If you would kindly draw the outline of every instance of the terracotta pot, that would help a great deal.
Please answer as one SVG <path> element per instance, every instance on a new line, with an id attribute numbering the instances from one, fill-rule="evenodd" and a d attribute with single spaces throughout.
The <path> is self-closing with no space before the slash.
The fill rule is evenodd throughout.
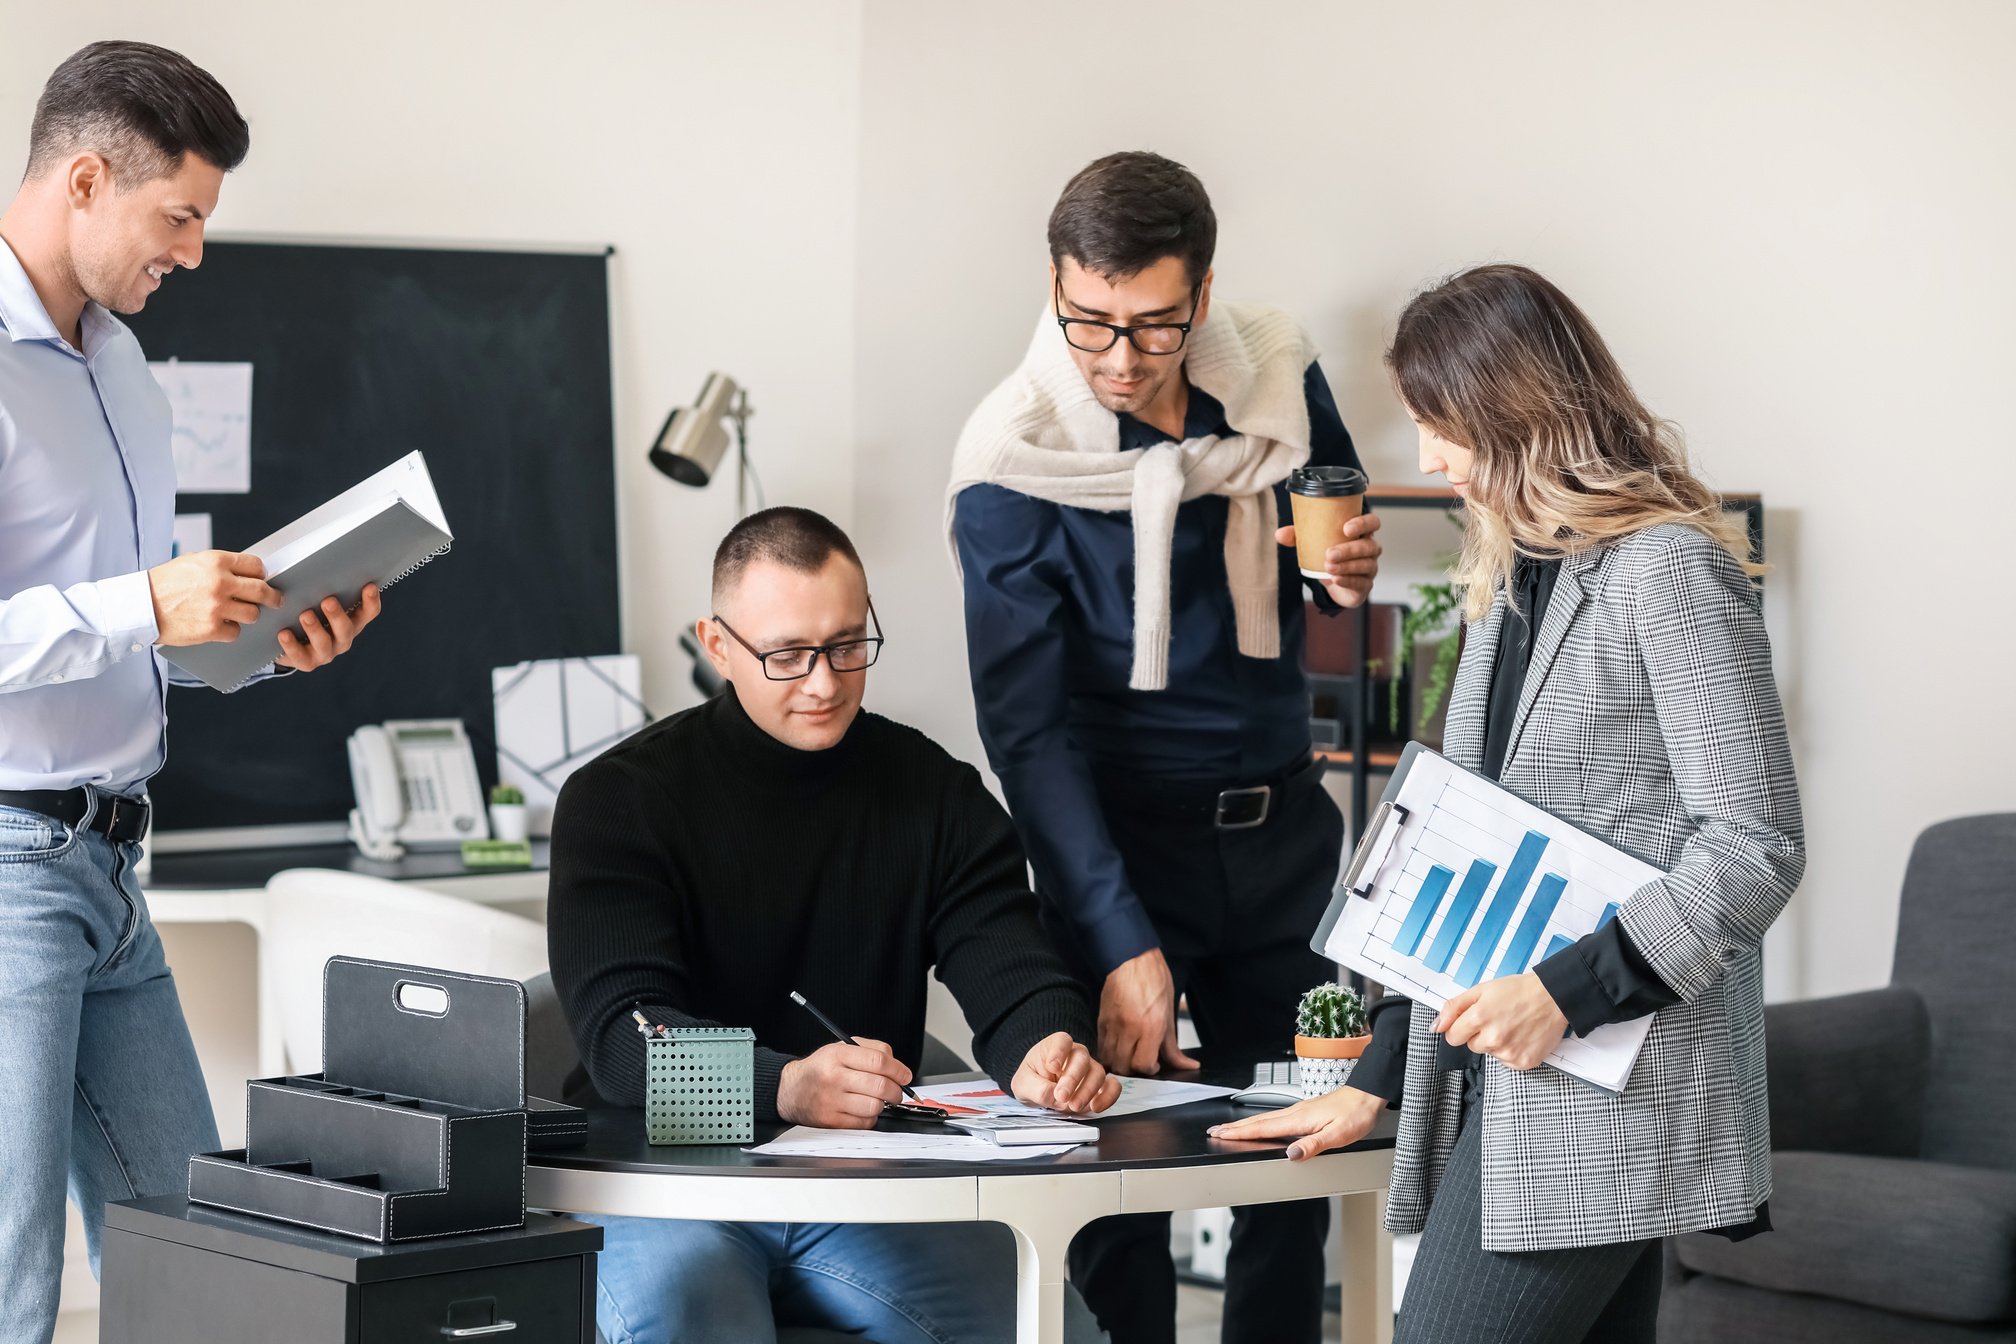
<path id="1" fill-rule="evenodd" d="M 1332 1092 L 1346 1084 L 1356 1062 L 1370 1042 L 1370 1034 L 1343 1038 L 1312 1038 L 1299 1035 L 1295 1037 L 1299 1084 L 1304 1096 L 1312 1098 Z"/>
<path id="2" fill-rule="evenodd" d="M 1371 1034 L 1366 1034 L 1341 1038 L 1315 1038 L 1298 1035 L 1294 1037 L 1294 1052 L 1298 1058 L 1331 1059 L 1358 1059 L 1371 1041 Z"/>

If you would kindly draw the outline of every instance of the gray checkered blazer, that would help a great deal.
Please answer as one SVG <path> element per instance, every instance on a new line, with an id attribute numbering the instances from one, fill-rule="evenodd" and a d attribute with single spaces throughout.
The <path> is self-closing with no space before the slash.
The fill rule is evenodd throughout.
<path id="1" fill-rule="evenodd" d="M 1632 894 L 1618 915 L 1634 946 L 1683 1002 L 1658 1012 L 1624 1094 L 1612 1094 L 1548 1066 L 1521 1073 L 1490 1059 L 1484 1063 L 1482 1245 L 1486 1250 L 1521 1251 L 1614 1243 L 1745 1222 L 1771 1191 L 1760 943 L 1804 872 L 1804 823 L 1757 594 L 1737 563 L 1699 530 L 1668 523 L 1563 562 L 1530 659 L 1502 775 L 1504 786 L 1670 874 Z M 1457 1134 L 1462 1074 L 1436 1071 L 1431 1009 L 1413 1006 L 1406 1077 L 1387 1218 L 1393 1232 L 1419 1231 Z M 1504 595 L 1470 628 L 1451 700 L 1444 753 L 1469 769 L 1481 764 L 1490 675 L 1506 610 Z"/>

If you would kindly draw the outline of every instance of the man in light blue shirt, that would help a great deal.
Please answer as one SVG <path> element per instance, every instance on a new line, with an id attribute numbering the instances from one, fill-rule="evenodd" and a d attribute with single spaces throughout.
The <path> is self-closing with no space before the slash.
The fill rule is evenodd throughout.
<path id="1" fill-rule="evenodd" d="M 54 72 L 36 107 L 26 178 L 0 220 L 0 1151 L 1 1341 L 47 1341 L 54 1329 L 68 1187 L 83 1213 L 95 1272 L 103 1202 L 182 1189 L 189 1154 L 218 1147 L 214 1120 L 174 985 L 132 871 L 146 819 L 145 785 L 164 761 L 166 667 L 154 649 L 233 639 L 261 608 L 282 603 L 257 558 L 214 550 L 170 559 L 175 486 L 169 408 L 132 333 L 112 313 L 137 311 L 176 267 L 196 268 L 224 175 L 245 157 L 249 131 L 223 87 L 179 54 L 135 42 L 99 42 L 75 54 Z M 300 616 L 299 633 L 282 634 L 277 669 L 307 673 L 339 656 L 380 608 L 374 588 L 353 617 L 333 598 Z"/>

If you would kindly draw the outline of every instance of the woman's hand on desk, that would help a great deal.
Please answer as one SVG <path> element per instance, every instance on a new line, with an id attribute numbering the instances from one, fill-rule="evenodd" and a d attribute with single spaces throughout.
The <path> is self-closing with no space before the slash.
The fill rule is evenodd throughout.
<path id="1" fill-rule="evenodd" d="M 1122 1090 L 1119 1079 L 1112 1077 L 1085 1046 L 1073 1040 L 1067 1032 L 1056 1032 L 1036 1044 L 1025 1057 L 1012 1082 L 1011 1091 L 1016 1098 L 1028 1104 L 1073 1113 L 1097 1113 L 1112 1107 Z"/>
<path id="2" fill-rule="evenodd" d="M 1525 1071 L 1538 1067 L 1561 1041 L 1569 1026 L 1566 1018 L 1535 972 L 1488 980 L 1448 1000 L 1433 1023 L 1432 1030 L 1445 1036 L 1448 1042 L 1497 1059 L 1515 1070 Z"/>
<path id="3" fill-rule="evenodd" d="M 872 1129 L 886 1104 L 902 1100 L 902 1086 L 911 1082 L 912 1074 L 886 1043 L 857 1037 L 858 1044 L 833 1043 L 784 1066 L 779 1077 L 777 1106 L 780 1117 L 787 1122 L 820 1128 Z"/>
<path id="4" fill-rule="evenodd" d="M 1219 1140 L 1246 1141 L 1295 1138 L 1286 1155 L 1292 1161 L 1306 1160 L 1321 1153 L 1358 1142 L 1368 1133 L 1387 1104 L 1382 1098 L 1347 1086 L 1283 1109 L 1265 1112 L 1230 1124 L 1213 1127 L 1208 1133 Z"/>

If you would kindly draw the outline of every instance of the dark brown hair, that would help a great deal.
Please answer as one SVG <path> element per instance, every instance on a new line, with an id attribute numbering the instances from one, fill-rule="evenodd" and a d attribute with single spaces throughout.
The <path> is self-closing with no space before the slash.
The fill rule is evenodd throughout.
<path id="1" fill-rule="evenodd" d="M 808 509 L 780 505 L 751 514 L 731 528 L 718 547 L 713 561 L 712 594 L 717 609 L 752 564 L 764 560 L 800 573 L 817 573 L 837 553 L 865 571 L 854 545 L 842 529 L 821 514 Z"/>
<path id="2" fill-rule="evenodd" d="M 249 128 L 227 92 L 216 79 L 177 52 L 140 42 L 102 41 L 83 48 L 63 62 L 48 79 L 37 104 L 31 128 L 27 177 L 34 178 L 64 156 L 87 150 L 100 154 L 109 165 L 115 186 L 121 191 L 176 171 L 189 153 L 224 171 L 235 170 L 249 151 Z"/>
<path id="3" fill-rule="evenodd" d="M 1070 257 L 1086 270 L 1110 279 L 1127 279 L 1169 255 L 1182 259 L 1191 286 L 1201 284 L 1215 253 L 1216 219 L 1208 196 L 1200 180 L 1184 166 L 1152 152 L 1131 151 L 1108 155 L 1089 164 L 1070 180 L 1053 209 L 1048 223 L 1048 240 L 1053 264 Z"/>
<path id="4" fill-rule="evenodd" d="M 1590 320 L 1559 288 L 1526 266 L 1500 264 L 1477 267 L 1438 282 L 1416 296 L 1403 311 L 1386 358 L 1398 393 L 1412 415 L 1441 438 L 1471 452 L 1468 521 L 1455 579 L 1466 588 L 1466 614 L 1479 617 L 1509 577 L 1517 553 L 1552 555 L 1579 552 L 1665 521 L 1689 524 L 1711 536 L 1748 568 L 1748 541 L 1739 523 L 1724 514 L 1717 496 L 1691 472 L 1677 429 L 1645 407 Z"/>

